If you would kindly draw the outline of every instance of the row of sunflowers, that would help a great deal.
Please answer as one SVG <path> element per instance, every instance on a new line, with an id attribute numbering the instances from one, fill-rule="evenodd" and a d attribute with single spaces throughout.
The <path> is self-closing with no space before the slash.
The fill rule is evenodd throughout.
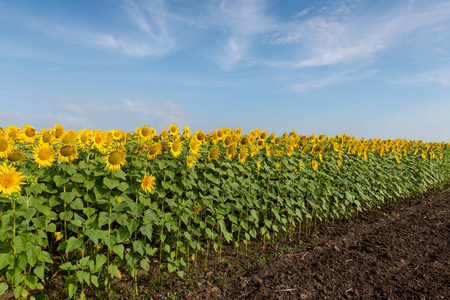
<path id="1" fill-rule="evenodd" d="M 345 134 L 333 136 L 299 135 L 294 129 L 279 136 L 257 128 L 245 134 L 241 129 L 223 128 L 206 133 L 200 129 L 192 133 L 187 125 L 182 131 L 175 123 L 159 132 L 147 125 L 137 127 L 133 133 L 117 130 L 66 130 L 60 125 L 38 131 L 30 125 L 0 127 L 0 209 L 2 223 L 0 229 L 0 295 L 12 289 L 16 297 L 27 297 L 32 290 L 42 289 L 47 278 L 52 278 L 58 269 L 63 270 L 68 296 L 84 297 L 87 286 L 109 287 L 113 278 L 123 276 L 123 271 L 137 283 L 137 273 L 143 270 L 161 277 L 173 272 L 181 277 L 207 266 L 213 253 L 220 259 L 224 243 L 234 246 L 236 254 L 245 254 L 249 241 L 260 239 L 263 246 L 272 239 L 286 238 L 309 230 L 316 225 L 386 204 L 401 198 L 419 194 L 448 182 L 450 178 L 449 158 L 450 144 L 405 140 L 358 139 Z"/>

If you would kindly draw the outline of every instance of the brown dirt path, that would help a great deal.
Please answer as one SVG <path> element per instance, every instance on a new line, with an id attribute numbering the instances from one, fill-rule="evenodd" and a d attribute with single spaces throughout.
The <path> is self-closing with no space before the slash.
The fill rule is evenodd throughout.
<path id="1" fill-rule="evenodd" d="M 207 286 L 188 295 L 186 299 L 411 299 L 450 299 L 450 190 L 421 198 L 402 200 L 392 205 L 346 222 L 340 222 L 321 230 L 328 238 L 313 244 L 305 245 L 276 259 L 267 265 L 244 272 L 224 281 L 224 286 Z"/>

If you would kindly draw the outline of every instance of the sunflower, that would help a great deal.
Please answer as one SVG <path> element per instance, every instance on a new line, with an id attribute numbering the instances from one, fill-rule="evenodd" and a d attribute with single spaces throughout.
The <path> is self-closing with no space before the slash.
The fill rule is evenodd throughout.
<path id="1" fill-rule="evenodd" d="M 53 136 L 51 129 L 43 129 L 39 134 L 39 143 L 42 144 L 51 144 L 52 141 L 54 137 Z"/>
<path id="2" fill-rule="evenodd" d="M 87 129 L 82 129 L 79 134 L 78 137 L 78 141 L 79 143 L 87 145 L 87 144 L 91 143 L 92 138 L 91 137 L 91 132 Z"/>
<path id="3" fill-rule="evenodd" d="M 236 154 L 237 150 L 237 145 L 233 143 L 233 144 L 230 145 L 227 150 L 227 155 L 228 159 L 232 159 Z"/>
<path id="4" fill-rule="evenodd" d="M 253 157 L 258 153 L 259 149 L 257 146 L 253 145 L 251 145 L 250 152 L 251 157 Z"/>
<path id="5" fill-rule="evenodd" d="M 54 234 L 54 238 L 56 242 L 62 239 L 63 237 L 63 236 L 62 232 L 55 232 Z"/>
<path id="6" fill-rule="evenodd" d="M 144 125 L 140 127 L 137 127 L 136 130 L 136 134 L 138 134 L 140 140 L 144 141 L 148 141 L 152 139 L 154 134 L 152 131 L 152 127 L 151 129 L 149 125 Z M 156 131 L 155 132 L 156 134 Z"/>
<path id="7" fill-rule="evenodd" d="M 52 163 L 55 159 L 55 158 L 52 146 L 40 145 L 34 147 L 34 158 L 35 160 L 38 164 L 39 168 L 42 167 L 48 167 L 52 165 Z"/>
<path id="8" fill-rule="evenodd" d="M 342 164 L 341 159 L 340 161 L 339 159 L 337 163 L 339 168 L 340 166 L 341 168 Z"/>
<path id="9" fill-rule="evenodd" d="M 17 172 L 15 168 L 11 166 L 6 165 L 6 163 L 3 163 L 3 166 L 0 166 L 0 193 L 9 194 L 21 190 L 20 185 L 21 185 L 26 183 L 22 181 L 25 177 L 26 176 L 21 176 L 22 172 Z"/>
<path id="10" fill-rule="evenodd" d="M 224 142 L 225 146 L 229 146 L 233 141 L 232 137 L 231 136 L 227 136 L 224 140 Z"/>
<path id="11" fill-rule="evenodd" d="M 145 192 L 151 192 L 151 191 L 155 186 L 156 183 L 155 182 L 156 178 L 154 176 L 150 175 L 145 175 L 143 179 L 138 182 L 141 182 L 141 189 Z"/>
<path id="12" fill-rule="evenodd" d="M 114 150 L 108 154 L 104 157 L 104 161 L 107 167 L 112 171 L 120 170 L 121 166 L 125 164 L 126 159 L 126 155 L 124 151 L 116 150 Z"/>
<path id="13" fill-rule="evenodd" d="M 258 170 L 259 171 L 260 171 L 261 163 L 260 161 L 257 161 L 256 165 Z"/>
<path id="14" fill-rule="evenodd" d="M 219 148 L 215 147 L 213 148 L 209 151 L 207 159 L 209 160 L 207 161 L 211 161 L 213 159 L 217 160 L 219 158 L 220 152 Z"/>
<path id="15" fill-rule="evenodd" d="M 244 164 L 248 155 L 248 149 L 247 147 L 243 147 L 243 149 L 242 147 L 239 153 L 239 162 L 242 164 Z"/>
<path id="16" fill-rule="evenodd" d="M 318 168 L 318 162 L 315 160 L 313 160 L 312 163 L 312 167 L 315 172 Z"/>
<path id="17" fill-rule="evenodd" d="M 202 129 L 201 129 L 197 130 L 197 131 L 195 135 L 197 139 L 198 140 L 203 143 L 206 139 L 206 135 L 204 133 Z"/>
<path id="18" fill-rule="evenodd" d="M 189 138 L 190 136 L 190 129 L 188 125 L 185 125 L 182 135 L 186 138 Z"/>
<path id="19" fill-rule="evenodd" d="M 19 138 L 20 136 L 20 132 L 21 132 L 20 128 L 14 125 L 12 126 L 8 125 L 8 126 L 4 132 L 6 138 L 7 137 L 9 139 L 14 141 L 14 140 Z"/>
<path id="20" fill-rule="evenodd" d="M 286 154 L 290 157 L 293 155 L 294 151 L 294 147 L 290 146 L 292 145 L 287 145 L 289 146 L 286 146 Z"/>
<path id="21" fill-rule="evenodd" d="M 0 134 L 0 158 L 5 158 L 12 152 L 14 148 L 14 144 L 12 140 L 7 137 L 9 136 L 1 136 Z"/>
<path id="22" fill-rule="evenodd" d="M 257 146 L 260 147 L 264 146 L 265 142 L 263 139 L 259 139 L 257 142 Z"/>
<path id="23" fill-rule="evenodd" d="M 171 142 L 169 142 L 169 143 L 171 154 L 172 152 L 173 157 L 177 158 L 180 154 L 181 156 L 181 152 L 183 149 L 183 145 L 180 140 L 175 140 Z"/>
<path id="24" fill-rule="evenodd" d="M 245 146 L 249 144 L 249 137 L 247 135 L 243 135 L 245 136 L 242 136 L 240 140 L 240 144 L 241 146 Z"/>
<path id="25" fill-rule="evenodd" d="M 269 157 L 271 156 L 271 152 L 272 148 L 267 145 L 265 147 L 266 152 L 266 156 Z"/>
<path id="26" fill-rule="evenodd" d="M 186 160 L 187 164 L 188 167 L 191 168 L 194 166 L 195 166 L 196 162 L 196 157 L 192 155 L 189 155 Z"/>
<path id="27" fill-rule="evenodd" d="M 301 162 L 299 162 L 299 169 L 303 169 L 303 163 Z"/>
<path id="28" fill-rule="evenodd" d="M 156 145 L 155 143 L 149 151 L 148 150 L 147 157 L 150 159 L 154 159 L 157 155 L 162 153 L 162 148 L 161 144 L 157 143 Z"/>
<path id="29" fill-rule="evenodd" d="M 169 133 L 165 127 L 163 127 L 161 134 L 160 133 L 161 139 L 166 139 L 169 135 Z"/>
<path id="30" fill-rule="evenodd" d="M 189 145 L 190 149 L 189 150 L 194 156 L 198 156 L 200 152 L 200 144 L 198 140 L 193 138 L 190 142 Z"/>
<path id="31" fill-rule="evenodd" d="M 14 150 L 9 154 L 8 155 L 8 160 L 12 162 L 23 161 L 25 160 L 25 157 L 22 151 L 20 150 Z"/>
<path id="32" fill-rule="evenodd" d="M 61 142 L 64 144 L 68 144 L 77 143 L 78 138 L 78 132 L 77 132 L 73 130 L 67 130 L 69 131 L 65 131 L 60 137 Z"/>
<path id="33" fill-rule="evenodd" d="M 170 135 L 174 136 L 178 136 L 179 130 L 178 124 L 173 123 L 169 125 L 169 129 Z"/>
<path id="34" fill-rule="evenodd" d="M 107 132 L 106 132 L 99 130 L 97 131 L 96 131 L 93 138 L 93 142 L 92 146 L 93 148 L 97 148 L 101 153 L 105 154 L 107 153 L 107 149 L 106 149 L 111 143 L 110 137 L 108 136 Z"/>
<path id="35" fill-rule="evenodd" d="M 58 150 L 58 160 L 68 162 L 66 163 L 70 163 L 79 156 L 78 155 L 77 147 L 73 145 L 61 145 L 59 149 Z"/>
<path id="36" fill-rule="evenodd" d="M 55 124 L 54 128 L 53 129 L 53 133 L 55 138 L 59 139 L 63 134 L 64 133 L 64 129 L 62 125 L 58 124 Z"/>
<path id="37" fill-rule="evenodd" d="M 24 125 L 22 129 L 21 139 L 26 143 L 32 143 L 35 141 L 36 137 L 36 128 L 33 127 L 29 125 Z"/>

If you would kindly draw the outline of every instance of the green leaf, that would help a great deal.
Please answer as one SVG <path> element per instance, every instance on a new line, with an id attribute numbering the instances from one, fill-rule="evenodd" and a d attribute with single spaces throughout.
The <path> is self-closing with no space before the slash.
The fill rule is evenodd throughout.
<path id="1" fill-rule="evenodd" d="M 167 266 L 169 273 L 175 272 L 173 271 L 176 271 L 177 268 L 173 265 L 170 263 L 169 262 Z"/>
<path id="2" fill-rule="evenodd" d="M 140 217 L 144 209 L 144 205 L 141 203 L 137 203 L 131 202 L 133 203 L 129 203 L 129 207 L 131 211 L 136 217 Z"/>
<path id="3" fill-rule="evenodd" d="M 129 188 L 129 187 L 128 183 L 124 182 L 121 182 L 117 187 L 118 190 L 124 192 Z"/>
<path id="4" fill-rule="evenodd" d="M 72 267 L 72 263 L 71 262 L 67 262 L 63 264 L 58 267 L 63 270 L 68 270 Z"/>
<path id="5" fill-rule="evenodd" d="M 96 258 L 96 267 L 98 271 L 107 261 L 107 257 L 106 256 L 102 254 L 103 255 L 97 255 Z"/>
<path id="6" fill-rule="evenodd" d="M 88 190 L 92 189 L 95 185 L 95 181 L 86 181 L 85 180 L 84 185 Z"/>
<path id="7" fill-rule="evenodd" d="M 135 240 L 137 241 L 133 241 L 133 246 L 134 250 L 140 254 L 140 255 L 144 256 L 145 253 L 146 243 L 144 240 Z"/>
<path id="8" fill-rule="evenodd" d="M 62 200 L 69 204 L 70 203 L 74 200 L 75 196 L 76 195 L 72 192 L 62 192 L 60 197 L 61 197 Z"/>
<path id="9" fill-rule="evenodd" d="M 76 173 L 69 179 L 72 181 L 78 183 L 84 183 L 86 179 L 85 180 L 85 176 L 80 173 Z"/>
<path id="10" fill-rule="evenodd" d="M 87 216 L 89 217 L 90 216 L 96 212 L 96 209 L 94 208 L 88 207 L 84 207 L 83 209 L 83 213 Z"/>
<path id="11" fill-rule="evenodd" d="M 141 227 L 140 228 L 141 233 L 143 234 L 151 241 L 152 238 L 153 228 L 151 224 L 146 224 L 148 225 L 145 225 Z"/>
<path id="12" fill-rule="evenodd" d="M 44 278 L 45 268 L 43 264 L 40 264 L 36 266 L 33 271 L 36 276 L 41 279 L 43 279 Z"/>
<path id="13" fill-rule="evenodd" d="M 10 265 L 13 261 L 13 254 L 11 253 L 0 253 L 0 270 L 4 269 L 5 267 Z"/>
<path id="14" fill-rule="evenodd" d="M 72 298 L 75 294 L 78 287 L 78 285 L 72 283 L 71 282 L 68 286 L 69 297 Z"/>
<path id="15" fill-rule="evenodd" d="M 124 171 L 120 170 L 117 170 L 112 172 L 113 176 L 121 179 L 126 180 L 126 173 Z"/>
<path id="16" fill-rule="evenodd" d="M 82 239 L 78 239 L 72 236 L 67 241 L 67 245 L 65 250 L 66 252 L 67 253 L 81 247 L 83 244 L 84 240 Z"/>
<path id="17" fill-rule="evenodd" d="M 5 282 L 1 282 L 0 285 L 0 296 L 4 294 L 8 289 L 8 284 Z"/>
<path id="18" fill-rule="evenodd" d="M 83 209 L 83 203 L 82 199 L 78 198 L 76 198 L 72 203 L 71 201 L 70 206 L 73 210 L 74 209 L 80 210 Z"/>
<path id="19" fill-rule="evenodd" d="M 27 247 L 26 254 L 27 252 L 28 264 L 33 267 L 37 262 L 41 252 L 41 248 L 38 246 L 33 246 L 31 247 Z"/>
<path id="20" fill-rule="evenodd" d="M 125 242 L 129 237 L 130 239 L 131 235 L 129 231 L 125 226 L 120 226 L 117 232 L 117 242 L 120 243 Z"/>
<path id="21" fill-rule="evenodd" d="M 92 274 L 90 279 L 93 284 L 98 288 L 99 286 L 98 280 L 98 276 L 94 275 L 93 276 Z"/>
<path id="22" fill-rule="evenodd" d="M 24 292 L 26 292 L 27 295 L 28 293 L 25 288 L 24 286 L 17 286 L 15 287 L 14 288 L 14 295 L 17 300 Z"/>
<path id="23" fill-rule="evenodd" d="M 55 175 L 53 178 L 53 180 L 55 183 L 57 187 L 59 187 L 63 185 L 69 181 L 69 178 L 64 178 L 58 175 Z"/>
<path id="24" fill-rule="evenodd" d="M 126 260 L 128 265 L 132 267 L 134 267 L 136 264 L 139 258 L 139 257 L 138 253 L 134 252 L 130 252 L 126 254 L 125 257 Z"/>
<path id="25" fill-rule="evenodd" d="M 143 258 L 140 262 L 140 265 L 142 269 L 148 271 L 150 267 L 149 262 L 150 261 L 146 258 L 144 260 Z"/>
<path id="26" fill-rule="evenodd" d="M 114 246 L 113 250 L 122 260 L 123 258 L 124 252 L 124 248 L 123 244 L 118 244 Z"/>
<path id="27" fill-rule="evenodd" d="M 119 181 L 114 179 L 111 179 L 107 177 L 104 177 L 103 180 L 104 185 L 110 189 L 111 190 L 115 188 L 119 185 Z"/>
<path id="28" fill-rule="evenodd" d="M 28 275 L 25 280 L 25 284 L 32 289 L 35 289 L 38 282 L 38 277 L 33 275 Z"/>
<path id="29" fill-rule="evenodd" d="M 67 212 L 63 212 L 59 214 L 60 219 L 63 221 L 69 221 L 71 220 L 73 216 L 73 212 L 71 211 L 65 211 Z"/>

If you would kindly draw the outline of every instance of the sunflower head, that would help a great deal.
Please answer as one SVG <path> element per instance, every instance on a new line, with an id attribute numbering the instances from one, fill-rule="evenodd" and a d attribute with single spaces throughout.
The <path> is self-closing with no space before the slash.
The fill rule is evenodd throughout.
<path id="1" fill-rule="evenodd" d="M 0 158 L 4 158 L 8 156 L 13 150 L 13 142 L 8 138 L 4 136 L 0 136 Z"/>
<path id="2" fill-rule="evenodd" d="M 62 125 L 58 124 L 56 124 L 53 129 L 54 136 L 58 139 L 59 138 L 63 135 L 64 131 L 64 129 Z"/>
<path id="3" fill-rule="evenodd" d="M 126 159 L 126 155 L 124 151 L 116 150 L 114 150 L 105 156 L 104 161 L 106 165 L 111 171 L 115 171 L 120 169 L 125 163 Z"/>
<path id="4" fill-rule="evenodd" d="M 150 175 L 145 175 L 143 179 L 141 181 L 140 179 L 141 185 L 141 189 L 145 192 L 147 193 L 152 191 L 152 189 L 154 189 L 156 183 L 156 179 L 154 176 Z"/>
<path id="5" fill-rule="evenodd" d="M 181 151 L 183 150 L 183 145 L 180 140 L 177 139 L 169 143 L 170 147 L 170 150 L 172 154 L 175 158 L 181 155 Z"/>
<path id="6" fill-rule="evenodd" d="M 24 161 L 25 159 L 25 157 L 22 151 L 20 150 L 13 150 L 12 152 L 8 154 L 8 157 L 7 157 L 10 162 Z"/>
<path id="7" fill-rule="evenodd" d="M 26 184 L 22 181 L 25 177 L 26 176 L 21 176 L 22 173 L 17 171 L 14 167 L 6 165 L 6 163 L 2 163 L 4 164 L 0 167 L 0 193 L 9 194 L 20 191 L 21 189 L 20 185 Z"/>
<path id="8" fill-rule="evenodd" d="M 62 145 L 59 149 L 59 154 L 58 159 L 64 161 L 68 163 L 72 162 L 74 159 L 78 157 L 78 152 L 76 146 L 72 145 Z"/>
<path id="9" fill-rule="evenodd" d="M 178 124 L 173 123 L 169 125 L 170 136 L 171 135 L 178 135 L 179 129 Z"/>
<path id="10" fill-rule="evenodd" d="M 190 169 L 191 168 L 194 166 L 195 166 L 196 162 L 196 157 L 192 155 L 189 155 L 186 160 L 187 165 Z"/>
<path id="11" fill-rule="evenodd" d="M 239 153 L 239 161 L 241 164 L 245 163 L 246 159 L 248 155 L 248 149 L 247 147 L 243 147 L 243 149 L 242 147 Z"/>
<path id="12" fill-rule="evenodd" d="M 22 135 L 22 140 L 27 143 L 33 143 L 36 137 L 36 129 L 33 127 L 29 125 L 25 125 L 23 126 Z"/>
<path id="13" fill-rule="evenodd" d="M 211 161 L 213 159 L 217 160 L 219 158 L 220 152 L 219 148 L 215 147 L 211 149 L 208 154 L 208 161 Z"/>

